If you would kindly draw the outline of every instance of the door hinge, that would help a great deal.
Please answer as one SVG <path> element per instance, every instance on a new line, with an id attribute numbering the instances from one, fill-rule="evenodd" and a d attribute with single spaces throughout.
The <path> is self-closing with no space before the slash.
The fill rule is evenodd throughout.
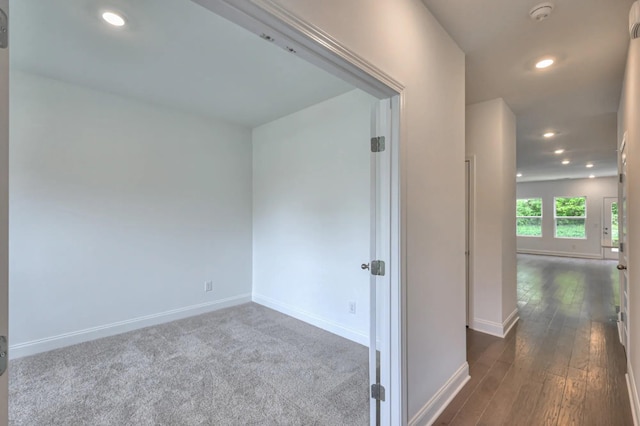
<path id="1" fill-rule="evenodd" d="M 383 136 L 378 136 L 380 137 L 375 137 L 371 138 L 371 152 L 376 153 L 385 151 L 385 137 Z"/>
<path id="2" fill-rule="evenodd" d="M 621 174 L 619 174 L 619 183 L 623 183 L 624 179 L 624 176 L 621 172 Z"/>
<path id="3" fill-rule="evenodd" d="M 380 276 L 384 276 L 385 274 L 385 262 L 380 260 L 373 260 L 375 261 L 371 261 L 371 274 L 373 275 Z"/>
<path id="4" fill-rule="evenodd" d="M 624 323 L 625 321 L 625 313 L 621 311 L 620 314 L 620 321 Z"/>
<path id="5" fill-rule="evenodd" d="M 624 244 L 623 242 L 619 242 L 619 250 L 620 252 L 624 252 Z"/>
<path id="6" fill-rule="evenodd" d="M 385 389 L 382 385 L 378 384 L 375 384 L 371 385 L 371 398 L 381 401 L 385 401 Z"/>
<path id="7" fill-rule="evenodd" d="M 5 336 L 0 336 L 0 376 L 2 376 L 5 372 L 7 368 L 8 354 L 8 349 L 7 340 Z"/>
<path id="8" fill-rule="evenodd" d="M 4 10 L 0 9 L 0 48 L 4 49 L 8 47 L 8 18 Z"/>

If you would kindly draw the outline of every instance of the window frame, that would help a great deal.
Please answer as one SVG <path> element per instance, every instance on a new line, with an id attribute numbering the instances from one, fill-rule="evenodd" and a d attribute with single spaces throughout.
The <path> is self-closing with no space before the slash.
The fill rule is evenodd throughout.
<path id="1" fill-rule="evenodd" d="M 544 202 L 542 197 L 529 197 L 525 198 L 516 198 L 516 237 L 529 238 L 543 238 L 543 224 L 544 206 Z M 517 211 L 518 205 L 518 200 L 537 200 L 538 198 L 540 201 L 540 212 L 541 210 L 540 216 L 519 216 Z M 540 219 L 540 235 L 518 235 L 518 219 Z"/>
<path id="2" fill-rule="evenodd" d="M 578 196 L 554 196 L 553 201 L 554 225 L 554 238 L 557 239 L 584 240 L 588 240 L 587 227 L 587 214 L 588 216 L 587 201 L 588 199 L 586 195 L 582 195 Z M 556 199 L 573 199 L 575 198 L 584 198 L 584 216 L 557 216 Z M 557 223 L 558 219 L 580 219 L 584 220 L 584 237 L 566 237 L 557 235 Z"/>

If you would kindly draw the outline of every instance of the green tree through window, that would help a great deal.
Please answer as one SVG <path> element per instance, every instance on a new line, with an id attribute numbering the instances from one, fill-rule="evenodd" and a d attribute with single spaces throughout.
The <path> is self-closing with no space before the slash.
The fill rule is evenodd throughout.
<path id="1" fill-rule="evenodd" d="M 555 197 L 555 238 L 571 238 L 586 239 L 586 197 Z"/>
<path id="2" fill-rule="evenodd" d="M 612 223 L 611 224 L 611 237 L 613 246 L 618 247 L 619 243 L 618 219 L 618 202 L 613 202 L 611 206 L 612 211 L 611 214 Z"/>
<path id="3" fill-rule="evenodd" d="M 533 198 L 531 199 L 516 199 L 516 232 L 518 236 L 541 237 L 542 235 L 542 198 Z"/>

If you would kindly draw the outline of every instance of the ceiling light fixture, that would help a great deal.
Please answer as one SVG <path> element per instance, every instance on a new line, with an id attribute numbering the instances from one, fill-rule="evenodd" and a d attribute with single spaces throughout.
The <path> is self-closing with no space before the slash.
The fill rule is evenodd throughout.
<path id="1" fill-rule="evenodd" d="M 592 175 L 589 175 L 590 180 L 591 179 L 595 178 L 595 175 L 591 174 Z"/>
<path id="2" fill-rule="evenodd" d="M 565 150 L 563 149 L 558 149 L 553 152 L 558 155 L 564 153 Z"/>
<path id="3" fill-rule="evenodd" d="M 555 63 L 554 59 L 548 58 L 546 59 L 540 60 L 540 61 L 536 63 L 535 67 L 538 69 L 544 69 L 549 67 Z"/>
<path id="4" fill-rule="evenodd" d="M 522 173 L 518 173 L 517 172 L 516 177 L 521 177 L 524 175 Z"/>
<path id="5" fill-rule="evenodd" d="M 570 160 L 566 159 L 562 161 L 563 166 L 564 165 L 566 165 L 570 164 Z"/>
<path id="6" fill-rule="evenodd" d="M 554 132 L 547 132 L 543 134 L 543 137 L 549 139 L 547 138 L 551 138 L 555 136 L 557 134 Z"/>
<path id="7" fill-rule="evenodd" d="M 125 21 L 124 17 L 119 14 L 109 11 L 107 11 L 101 14 L 104 21 L 113 26 L 117 27 L 121 27 L 125 25 Z"/>
<path id="8" fill-rule="evenodd" d="M 555 4 L 548 2 L 544 2 L 533 7 L 529 12 L 530 17 L 534 20 L 539 22 L 544 20 L 548 18 L 551 14 Z"/>
<path id="9" fill-rule="evenodd" d="M 587 163 L 586 166 L 586 168 L 593 168 L 594 166 L 595 165 L 591 163 Z"/>

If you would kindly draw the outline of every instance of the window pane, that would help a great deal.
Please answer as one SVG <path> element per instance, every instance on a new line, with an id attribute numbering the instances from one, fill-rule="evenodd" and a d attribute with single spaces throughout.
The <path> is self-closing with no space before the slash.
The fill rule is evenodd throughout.
<path id="1" fill-rule="evenodd" d="M 517 236 L 531 236 L 542 237 L 542 232 L 541 224 L 542 218 L 518 218 L 516 232 L 517 230 Z"/>
<path id="2" fill-rule="evenodd" d="M 516 206 L 516 216 L 535 216 L 542 217 L 542 198 L 535 198 L 533 199 L 518 199 Z"/>
<path id="3" fill-rule="evenodd" d="M 585 219 L 556 219 L 556 227 L 555 236 L 559 238 L 586 238 Z"/>
<path id="4" fill-rule="evenodd" d="M 611 227 L 610 225 L 611 233 L 612 245 L 617 247 L 619 243 L 618 224 L 618 206 L 617 202 L 613 202 L 611 208 Z"/>
<path id="5" fill-rule="evenodd" d="M 555 198 L 555 213 L 556 217 L 586 217 L 586 197 L 574 197 L 570 198 Z"/>

